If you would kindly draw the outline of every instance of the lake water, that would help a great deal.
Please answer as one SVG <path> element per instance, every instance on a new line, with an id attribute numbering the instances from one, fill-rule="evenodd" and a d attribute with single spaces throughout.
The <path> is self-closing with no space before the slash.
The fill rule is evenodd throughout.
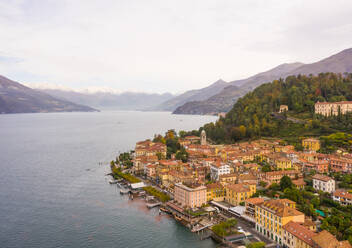
<path id="1" fill-rule="evenodd" d="M 130 202 L 127 197 L 120 195 L 116 186 L 109 185 L 105 174 L 109 172 L 108 162 L 116 157 L 118 152 L 133 149 L 136 141 L 152 138 L 155 133 L 164 133 L 167 129 L 186 130 L 198 129 L 201 125 L 217 119 L 210 116 L 186 116 L 160 112 L 118 112 L 109 111 L 97 113 L 61 113 L 0 115 L 0 247 L 6 248 L 59 247 L 72 248 L 83 247 L 87 248 L 122 247 L 138 248 L 143 247 L 216 247 L 212 240 L 199 241 L 199 237 L 167 216 L 159 216 L 156 209 L 150 210 L 146 209 L 143 203 L 137 200 Z M 104 162 L 104 166 L 98 165 L 98 162 Z"/>

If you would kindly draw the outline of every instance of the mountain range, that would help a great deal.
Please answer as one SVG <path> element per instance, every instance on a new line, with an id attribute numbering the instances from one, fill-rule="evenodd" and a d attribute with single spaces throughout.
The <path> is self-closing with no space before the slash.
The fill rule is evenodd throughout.
<path id="1" fill-rule="evenodd" d="M 281 78 L 286 78 L 287 76 L 303 74 L 307 75 L 325 72 L 342 73 L 352 73 L 352 47 L 317 62 L 309 64 L 298 63 L 288 63 L 282 64 L 268 71 L 262 72 L 248 78 L 244 79 L 227 82 L 221 79 L 206 87 L 201 89 L 191 90 L 179 95 L 173 95 L 169 93 L 162 94 L 142 93 L 129 92 L 121 93 L 117 93 L 113 91 L 81 92 L 69 89 L 51 88 L 34 88 L 28 87 L 4 77 L 0 75 L 0 113 L 54 112 L 71 111 L 97 111 L 93 108 L 106 109 L 135 110 L 171 111 L 175 114 L 215 114 L 229 111 L 237 100 L 244 95 L 262 84 Z"/>
<path id="2" fill-rule="evenodd" d="M 92 107 L 102 109 L 108 109 L 131 110 L 150 110 L 154 108 L 158 105 L 174 97 L 175 96 L 169 93 L 159 94 L 156 93 L 130 92 L 117 93 L 105 91 L 105 92 L 100 91 L 94 92 L 80 92 L 72 90 L 54 89 L 45 88 L 41 88 L 36 90 L 38 90 L 44 93 L 49 94 L 57 98 L 74 102 L 80 104 L 92 106 Z"/>
<path id="3" fill-rule="evenodd" d="M 65 100 L 59 99 L 47 94 L 30 88 L 19 83 L 2 76 L 0 76 L 0 114 L 13 113 L 27 113 L 50 112 L 70 112 L 75 111 L 86 112 L 99 111 L 95 109 L 87 106 L 78 104 Z"/>
<path id="4" fill-rule="evenodd" d="M 238 80 L 227 82 L 220 80 L 209 86 L 201 89 L 189 91 L 165 102 L 159 110 L 171 110 L 175 114 L 214 114 L 222 112 L 226 112 L 230 110 L 237 99 L 243 96 L 260 85 L 281 78 L 286 78 L 286 76 L 303 74 L 305 75 L 314 74 L 318 74 L 322 72 L 330 72 L 339 73 L 352 72 L 352 48 L 350 48 L 317 62 L 309 64 L 297 63 L 288 63 L 282 64 L 270 70 L 255 75 L 246 79 Z M 164 109 L 166 105 L 168 109 Z"/>

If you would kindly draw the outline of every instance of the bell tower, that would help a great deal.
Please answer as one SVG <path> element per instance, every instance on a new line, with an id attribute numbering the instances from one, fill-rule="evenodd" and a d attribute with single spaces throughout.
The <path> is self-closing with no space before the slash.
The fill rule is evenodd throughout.
<path id="1" fill-rule="evenodd" d="M 207 143 L 206 138 L 206 134 L 205 130 L 202 130 L 201 135 L 201 145 L 206 145 Z"/>

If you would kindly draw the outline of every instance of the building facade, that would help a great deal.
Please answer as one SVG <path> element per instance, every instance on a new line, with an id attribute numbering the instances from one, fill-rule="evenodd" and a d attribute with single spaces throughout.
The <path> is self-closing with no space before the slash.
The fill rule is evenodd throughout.
<path id="1" fill-rule="evenodd" d="M 320 191 L 331 193 L 335 191 L 335 180 L 327 176 L 317 174 L 312 177 L 313 181 L 313 188 L 317 190 L 322 190 Z"/>
<path id="2" fill-rule="evenodd" d="M 299 223 L 291 221 L 290 222 L 283 226 L 283 233 L 282 237 L 283 243 L 283 247 L 288 248 L 312 248 L 313 246 L 313 242 L 312 238 L 317 235 L 317 234 Z"/>
<path id="3" fill-rule="evenodd" d="M 225 201 L 235 206 L 239 205 L 239 204 L 252 196 L 252 195 L 256 193 L 256 185 L 254 184 L 248 184 L 242 183 L 244 184 L 229 184 L 225 186 L 225 190 L 226 194 L 225 195 Z"/>
<path id="4" fill-rule="evenodd" d="M 342 101 L 340 102 L 319 102 L 315 103 L 315 112 L 316 114 L 320 114 L 325 116 L 329 116 L 333 115 L 335 116 L 339 114 L 345 114 L 349 112 L 352 112 L 352 101 Z"/>
<path id="5" fill-rule="evenodd" d="M 312 138 L 306 138 L 308 139 L 303 139 L 302 141 L 302 145 L 305 150 L 312 151 L 318 151 L 320 148 L 320 141 L 318 139 Z"/>
<path id="6" fill-rule="evenodd" d="M 176 185 L 175 183 L 174 199 L 181 207 L 186 208 L 191 208 L 200 207 L 205 204 L 206 204 L 207 196 L 207 188 L 204 186 L 197 185 L 191 186 L 192 185 L 187 186 L 181 183 L 177 183 Z"/>
<path id="7" fill-rule="evenodd" d="M 304 223 L 304 214 L 300 212 L 295 209 L 295 202 L 291 201 L 287 199 L 278 199 L 276 200 L 272 200 L 266 201 L 260 204 L 256 205 L 256 209 L 255 213 L 256 217 L 256 230 L 270 239 L 281 245 L 283 244 L 282 236 L 283 234 L 283 226 L 291 221 Z"/>
<path id="8" fill-rule="evenodd" d="M 230 174 L 231 170 L 230 171 L 230 166 L 227 164 L 219 162 L 216 162 L 212 164 L 210 168 L 211 175 L 211 179 L 217 181 L 218 181 L 221 175 Z"/>

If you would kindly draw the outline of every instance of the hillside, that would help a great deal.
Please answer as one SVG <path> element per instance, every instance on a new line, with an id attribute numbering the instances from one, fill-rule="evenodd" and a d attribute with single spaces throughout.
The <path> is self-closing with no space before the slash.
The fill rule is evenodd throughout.
<path id="1" fill-rule="evenodd" d="M 217 143 L 226 142 L 228 143 L 245 139 L 253 139 L 263 137 L 280 137 L 297 144 L 300 136 L 319 136 L 329 135 L 338 132 L 352 132 L 352 114 L 341 116 L 327 118 L 314 115 L 314 104 L 318 101 L 352 101 L 352 74 L 343 74 L 325 73 L 317 76 L 309 75 L 290 76 L 285 79 L 275 80 L 271 83 L 264 84 L 258 87 L 253 91 L 248 93 L 237 101 L 233 107 L 227 114 L 225 118 L 221 118 L 216 124 L 211 123 L 204 126 L 208 136 L 212 140 Z M 288 105 L 289 111 L 281 118 L 277 118 L 277 114 L 273 116 L 279 109 L 281 104 Z M 302 123 L 295 123 L 285 119 L 287 116 L 294 117 L 302 120 Z"/>
<path id="2" fill-rule="evenodd" d="M 199 114 L 203 115 L 208 114 L 215 114 L 221 112 L 226 112 L 230 110 L 233 105 L 239 97 L 243 96 L 244 93 L 245 92 L 235 85 L 231 85 L 226 87 L 219 93 L 211 97 L 204 101 L 198 101 L 188 102 L 181 106 L 176 109 L 173 113 L 176 114 Z"/>
<path id="3" fill-rule="evenodd" d="M 228 83 L 220 79 L 209 86 L 207 87 L 195 90 L 191 90 L 177 96 L 167 101 L 162 103 L 153 109 L 151 110 L 172 111 L 173 111 L 178 107 L 186 103 L 186 102 L 195 101 L 201 101 L 205 100 L 214 95 L 218 93 L 224 89 L 224 87 L 228 86 Z"/>
<path id="4" fill-rule="evenodd" d="M 0 113 L 4 114 L 9 113 L 25 113 L 48 112 L 68 112 L 79 111 L 86 112 L 97 111 L 97 110 L 87 106 L 77 104 L 67 101 L 58 99 L 40 91 L 34 90 L 19 83 L 2 76 L 0 76 Z"/>
<path id="5" fill-rule="evenodd" d="M 49 94 L 57 98 L 73 102 L 79 104 L 88 105 L 96 108 L 103 109 L 137 110 L 148 110 L 152 109 L 163 102 L 168 100 L 175 96 L 169 93 L 162 94 L 150 93 L 126 92 L 117 94 L 112 92 L 99 92 L 91 93 L 79 92 L 71 90 L 49 89 L 44 88 L 38 89 L 42 92 Z"/>
<path id="6" fill-rule="evenodd" d="M 329 57 L 312 64 L 304 64 L 300 63 L 284 64 L 278 66 L 268 71 L 257 74 L 249 78 L 242 80 L 233 81 L 228 84 L 238 86 L 239 89 L 233 88 L 231 93 L 226 90 L 216 93 L 219 101 L 208 101 L 209 99 L 199 102 L 193 107 L 189 104 L 185 103 L 185 106 L 181 106 L 175 113 L 180 114 L 201 114 L 203 109 L 208 109 L 215 110 L 211 107 L 215 105 L 222 106 L 225 108 L 219 108 L 217 112 L 226 112 L 231 108 L 226 105 L 227 104 L 221 104 L 221 100 L 228 103 L 232 101 L 230 98 L 234 95 L 238 95 L 242 96 L 246 93 L 254 89 L 258 86 L 276 79 L 285 78 L 291 75 L 307 75 L 312 74 L 316 75 L 320 73 L 329 72 L 337 73 L 352 72 L 352 47 Z"/>

